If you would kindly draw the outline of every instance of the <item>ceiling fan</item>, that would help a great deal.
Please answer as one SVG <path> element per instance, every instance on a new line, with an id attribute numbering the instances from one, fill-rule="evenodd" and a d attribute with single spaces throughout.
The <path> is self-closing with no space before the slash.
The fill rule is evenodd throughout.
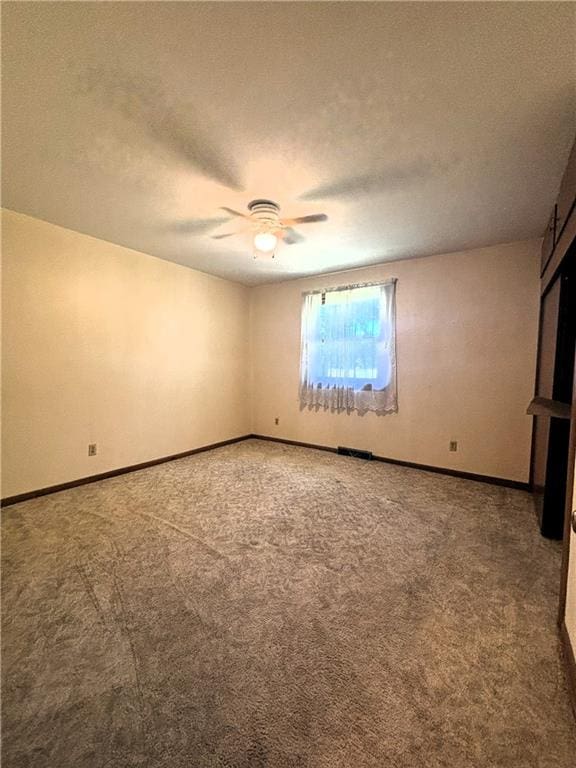
<path id="1" fill-rule="evenodd" d="M 221 239 L 240 234 L 246 231 L 253 232 L 255 255 L 274 255 L 279 239 L 288 245 L 300 243 L 306 239 L 294 229 L 294 225 L 326 221 L 328 217 L 324 214 L 315 214 L 291 218 L 280 218 L 280 206 L 271 200 L 257 199 L 248 204 L 248 215 L 224 206 L 220 209 L 233 216 L 241 218 L 248 222 L 245 229 L 235 232 L 212 235 L 212 239 Z"/>

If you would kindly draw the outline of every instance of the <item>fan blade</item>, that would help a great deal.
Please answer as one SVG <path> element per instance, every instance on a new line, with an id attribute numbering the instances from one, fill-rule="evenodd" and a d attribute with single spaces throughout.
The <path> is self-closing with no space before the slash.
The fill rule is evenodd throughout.
<path id="1" fill-rule="evenodd" d="M 294 223 L 305 224 L 303 223 L 308 223 L 323 222 L 327 220 L 328 216 L 322 213 L 323 214 L 316 214 L 293 218 Z"/>
<path id="2" fill-rule="evenodd" d="M 102 104 L 133 125 L 156 144 L 169 151 L 171 155 L 197 172 L 227 187 L 238 190 L 241 186 L 234 164 L 211 141 L 209 126 L 200 126 L 192 104 L 179 104 L 168 96 L 160 80 L 152 81 L 119 69 L 103 67 L 93 67 L 84 71 L 78 81 L 78 93 Z"/>
<path id="3" fill-rule="evenodd" d="M 314 214 L 312 215 L 302 216 L 287 220 L 283 220 L 288 224 L 302 224 L 307 223 L 322 222 L 327 220 L 328 216 L 325 214 Z"/>
<path id="4" fill-rule="evenodd" d="M 173 223 L 169 228 L 171 232 L 187 235 L 200 235 L 204 234 L 230 220 L 227 218 L 213 218 L 211 219 L 195 219 L 185 220 Z"/>
<path id="5" fill-rule="evenodd" d="M 242 213 L 230 208 L 225 206 L 221 206 L 220 208 L 233 216 L 245 218 L 251 218 L 245 214 Z"/>
<path id="6" fill-rule="evenodd" d="M 295 230 L 288 226 L 283 232 L 282 236 L 284 241 L 287 245 L 297 244 L 305 241 L 305 237 L 300 234 Z"/>
<path id="7" fill-rule="evenodd" d="M 214 239 L 221 239 L 229 237 L 235 235 L 240 234 L 235 232 L 229 232 L 231 233 L 227 233 L 216 235 L 212 235 L 211 238 Z"/>

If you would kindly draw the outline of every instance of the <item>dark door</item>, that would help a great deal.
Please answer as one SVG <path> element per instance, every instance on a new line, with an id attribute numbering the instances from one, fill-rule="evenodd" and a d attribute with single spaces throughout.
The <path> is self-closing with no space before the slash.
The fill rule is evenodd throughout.
<path id="1" fill-rule="evenodd" d="M 562 270 L 543 299 L 539 354 L 538 395 L 571 404 L 572 398 L 576 336 L 576 277 L 574 251 L 565 258 Z M 564 511 L 568 470 L 569 437 L 570 421 L 564 419 L 537 417 L 535 428 L 533 482 L 537 497 L 541 531 L 544 536 L 556 539 L 562 539 L 564 524 Z"/>

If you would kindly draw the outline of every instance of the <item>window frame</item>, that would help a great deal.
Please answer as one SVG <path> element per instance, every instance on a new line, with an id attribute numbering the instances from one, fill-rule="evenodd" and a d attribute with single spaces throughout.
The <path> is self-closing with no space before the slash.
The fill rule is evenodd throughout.
<path id="1" fill-rule="evenodd" d="M 391 283 L 396 283 L 396 279 L 340 286 L 303 293 L 302 324 L 302 344 L 300 360 L 300 380 L 306 381 L 307 385 L 319 389 L 330 389 L 345 387 L 355 392 L 382 392 L 395 383 L 395 361 L 393 357 L 395 350 L 391 351 L 391 345 L 395 345 L 395 307 L 390 308 L 384 305 L 388 299 L 383 288 Z M 347 303 L 351 304 L 356 303 L 349 298 L 354 291 L 369 288 L 379 288 L 378 294 L 372 298 L 378 300 L 378 336 L 358 336 L 358 342 L 372 339 L 375 346 L 374 359 L 376 376 L 350 376 L 351 368 L 342 375 L 329 376 L 318 373 L 319 360 L 317 347 L 319 343 L 326 343 L 325 339 L 320 340 L 316 331 L 322 309 L 326 304 L 327 294 L 348 293 Z M 307 314 L 311 310 L 309 298 L 317 295 L 321 297 L 321 303 L 316 309 L 316 314 L 313 318 Z M 353 342 L 353 337 L 344 335 L 326 340 L 330 344 Z"/>

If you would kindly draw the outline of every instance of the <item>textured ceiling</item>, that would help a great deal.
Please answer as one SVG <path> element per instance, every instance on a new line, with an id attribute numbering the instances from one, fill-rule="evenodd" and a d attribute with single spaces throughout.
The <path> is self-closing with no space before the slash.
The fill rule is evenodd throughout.
<path id="1" fill-rule="evenodd" d="M 2 6 L 3 66 L 3 206 L 191 267 L 249 284 L 540 236 L 555 196 L 574 135 L 575 6 L 570 3 L 373 3 L 3 2 Z M 329 221 L 298 227 L 306 242 L 280 247 L 275 262 L 254 261 L 248 234 L 216 241 L 209 236 L 240 228 L 218 206 L 244 209 L 250 199 L 274 198 L 288 217 L 325 211 Z"/>

